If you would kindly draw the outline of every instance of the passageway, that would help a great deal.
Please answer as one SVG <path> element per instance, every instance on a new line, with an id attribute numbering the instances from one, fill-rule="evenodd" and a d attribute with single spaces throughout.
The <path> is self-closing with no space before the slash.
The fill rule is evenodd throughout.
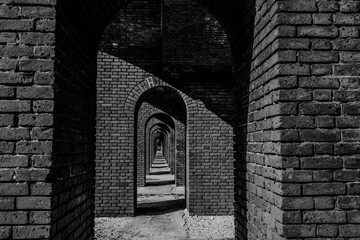
<path id="1" fill-rule="evenodd" d="M 137 187 L 137 209 L 135 217 L 110 218 L 96 218 L 96 240 L 115 239 L 136 239 L 147 240 L 152 239 L 161 240 L 210 239 L 233 239 L 234 231 L 234 223 L 233 216 L 190 216 L 185 208 L 185 188 L 175 186 L 175 175 L 171 174 L 170 167 L 164 156 L 164 144 L 157 144 L 156 142 L 156 149 L 149 173 L 146 177 L 146 182 L 145 187 Z"/>
<path id="2" fill-rule="evenodd" d="M 175 176 L 170 173 L 170 168 L 163 154 L 162 147 L 157 149 L 155 154 L 154 159 L 151 165 L 150 172 L 146 177 L 146 186 L 137 188 L 138 192 L 137 193 L 138 198 L 137 201 L 137 215 L 144 215 L 157 213 L 157 214 L 174 211 L 185 208 L 185 195 L 184 187 L 176 187 L 175 182 Z"/>

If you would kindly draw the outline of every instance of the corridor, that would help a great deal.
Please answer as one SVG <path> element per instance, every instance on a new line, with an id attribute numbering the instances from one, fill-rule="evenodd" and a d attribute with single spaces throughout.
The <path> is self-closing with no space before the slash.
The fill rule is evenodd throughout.
<path id="1" fill-rule="evenodd" d="M 163 155 L 162 151 L 157 150 L 154 159 L 150 169 L 150 174 L 146 176 L 146 186 L 137 188 L 137 209 L 135 217 L 112 218 L 96 218 L 95 239 L 98 240 L 132 239 L 147 240 L 172 240 L 213 239 L 222 240 L 233 239 L 234 231 L 234 216 L 190 216 L 185 209 L 185 191 L 184 187 L 176 187 L 174 177 L 175 176 L 170 174 L 170 168 Z"/>
<path id="2" fill-rule="evenodd" d="M 169 166 L 165 159 L 161 150 L 158 150 L 155 155 L 154 160 L 151 166 L 149 175 L 146 175 L 146 183 L 145 187 L 138 187 L 137 215 L 147 214 L 153 212 L 169 212 L 185 208 L 185 194 L 184 187 L 176 187 L 175 182 L 174 175 L 171 175 Z"/>

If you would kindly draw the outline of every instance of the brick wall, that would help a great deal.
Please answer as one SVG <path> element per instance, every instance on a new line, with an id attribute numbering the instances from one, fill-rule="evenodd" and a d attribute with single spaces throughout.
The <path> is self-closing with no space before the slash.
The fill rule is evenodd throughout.
<path id="1" fill-rule="evenodd" d="M 283 117 L 279 128 L 286 128 L 287 135 L 292 137 L 280 145 L 281 149 L 279 153 L 286 159 L 291 159 L 291 167 L 281 169 L 279 175 L 284 187 L 283 193 L 284 197 L 276 205 L 283 211 L 282 226 L 279 227 L 281 236 L 288 238 L 337 238 L 352 239 L 360 237 L 360 230 L 358 218 L 359 196 L 358 186 L 359 176 L 359 170 L 355 160 L 358 153 L 357 149 L 358 141 L 356 118 L 358 114 L 357 94 L 358 90 L 358 72 L 356 68 L 357 45 L 359 34 L 356 28 L 359 8 L 359 1 L 303 1 L 291 5 L 285 2 L 279 2 L 279 8 L 280 12 L 277 17 L 279 24 L 287 24 L 289 32 L 278 43 L 278 48 L 288 48 L 293 56 L 287 60 L 295 63 L 283 64 L 279 73 L 294 81 L 294 89 L 279 91 L 279 101 L 286 101 L 293 106 L 293 113 L 297 120 L 296 124 L 288 122 L 292 117 L 287 118 Z M 291 17 L 283 18 L 291 13 Z"/>
<path id="2" fill-rule="evenodd" d="M 51 169 L 54 133 L 54 76 L 55 12 L 55 1 L 40 1 L 34 6 L 25 1 L 1 1 L 0 10 L 0 130 L 0 239 L 49 238 L 51 230 L 49 225 L 52 220 L 51 211 L 56 198 L 55 194 L 57 190 L 51 185 L 54 175 Z"/>

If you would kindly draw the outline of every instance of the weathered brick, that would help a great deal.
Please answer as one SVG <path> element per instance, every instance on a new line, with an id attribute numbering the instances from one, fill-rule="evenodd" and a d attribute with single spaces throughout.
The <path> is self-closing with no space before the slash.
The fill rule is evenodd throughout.
<path id="1" fill-rule="evenodd" d="M 344 114 L 349 115 L 359 115 L 360 113 L 360 106 L 359 106 L 356 104 L 347 104 L 343 106 L 343 108 Z"/>
<path id="2" fill-rule="evenodd" d="M 13 228 L 13 233 L 12 235 L 13 239 L 22 239 L 26 238 L 35 239 L 45 239 L 50 237 L 50 226 L 48 225 L 39 225 L 37 226 L 18 226 Z"/>
<path id="3" fill-rule="evenodd" d="M 6 212 L 0 212 L 0 224 L 5 225 L 10 225 L 8 224 L 17 225 L 27 224 L 28 222 L 28 216 L 27 212 L 19 211 L 8 211 Z"/>
<path id="4" fill-rule="evenodd" d="M 334 197 L 330 197 L 324 196 L 326 197 L 316 197 L 314 198 L 315 204 L 315 209 L 321 210 L 322 209 L 334 209 L 335 207 L 335 201 Z"/>
<path id="5" fill-rule="evenodd" d="M 358 196 L 340 196 L 338 199 L 337 206 L 341 209 L 359 209 L 360 207 L 360 197 Z"/>
<path id="6" fill-rule="evenodd" d="M 348 50 L 355 51 L 360 50 L 360 40 L 358 39 L 354 39 L 348 38 L 350 39 L 338 39 L 333 41 L 333 46 L 334 50 Z"/>
<path id="7" fill-rule="evenodd" d="M 348 169 L 359 169 L 360 167 L 360 162 L 358 157 L 356 156 L 352 157 L 342 157 L 344 162 L 344 167 Z"/>
<path id="8" fill-rule="evenodd" d="M 49 114 L 20 114 L 19 117 L 19 125 L 24 126 L 49 126 L 53 125 L 53 116 Z"/>
<path id="9" fill-rule="evenodd" d="M 304 223 L 345 223 L 346 221 L 346 212 L 342 211 L 305 211 L 303 214 L 303 219 Z"/>
<path id="10" fill-rule="evenodd" d="M 301 51 L 299 55 L 299 60 L 300 62 L 313 63 L 320 62 L 324 63 L 329 62 L 337 62 L 339 61 L 339 57 L 337 52 L 321 51 L 312 51 L 304 52 L 306 51 Z"/>
<path id="11" fill-rule="evenodd" d="M 24 140 L 29 138 L 30 137 L 29 130 L 25 128 L 0 128 L 0 134 L 1 132 L 0 139 L 1 140 Z"/>
<path id="12" fill-rule="evenodd" d="M 329 38 L 333 37 L 337 37 L 339 34 L 338 29 L 335 27 L 316 26 L 303 26 L 298 28 L 298 36 L 303 37 L 329 37 Z"/>
<path id="13" fill-rule="evenodd" d="M 314 152 L 318 154 L 333 154 L 333 144 L 329 143 L 318 143 L 320 144 L 315 144 L 314 147 Z"/>
<path id="14" fill-rule="evenodd" d="M 314 50 L 330 50 L 332 47 L 331 41 L 327 39 L 312 39 L 311 43 L 313 51 Z M 324 62 L 328 62 L 326 59 Z M 335 57 L 337 59 L 338 59 L 336 55 Z M 310 52 L 309 52 L 307 53 L 312 53 Z M 306 53 L 305 51 L 304 53 Z M 324 52 L 323 53 L 324 55 Z"/>
<path id="15" fill-rule="evenodd" d="M 54 108 L 54 101 L 50 100 L 35 100 L 37 101 L 33 101 L 33 111 L 37 113 L 52 112 Z"/>
<path id="16" fill-rule="evenodd" d="M 18 63 L 18 60 L 14 59 L 0 59 L 0 70 L 7 71 L 15 71 L 17 67 Z"/>
<path id="17" fill-rule="evenodd" d="M 341 137 L 341 135 L 339 131 L 329 130 L 301 130 L 300 133 L 300 141 L 309 142 L 336 142 L 340 141 Z"/>
<path id="18" fill-rule="evenodd" d="M 279 49 L 310 49 L 310 41 L 309 39 L 295 38 L 282 38 L 276 40 L 276 44 Z"/>
<path id="19" fill-rule="evenodd" d="M 26 46 L 10 45 L 3 45 L 5 46 L 0 46 L 0 53 L 1 53 L 3 57 L 12 58 L 29 57 L 33 56 L 33 47 Z"/>
<path id="20" fill-rule="evenodd" d="M 15 209 L 15 198 L 12 198 L 0 197 L 0 210 L 11 210 Z"/>
<path id="21" fill-rule="evenodd" d="M 1 227 L 0 228 L 0 239 L 10 239 L 11 237 L 11 227 L 9 226 L 3 226 Z"/>
<path id="22" fill-rule="evenodd" d="M 3 98 L 11 98 L 15 96 L 15 92 L 13 87 L 1 86 L 0 87 L 0 97 Z"/>
<path id="23" fill-rule="evenodd" d="M 276 16 L 275 20 L 277 24 L 282 25 L 304 25 L 311 24 L 312 19 L 311 14 L 305 13 L 278 13 Z"/>
<path id="24" fill-rule="evenodd" d="M 348 186 L 348 193 L 351 195 L 359 195 L 360 193 L 360 183 L 349 183 Z"/>
<path id="25" fill-rule="evenodd" d="M 359 154 L 360 152 L 360 146 L 357 145 L 359 144 L 353 143 L 340 143 L 336 144 L 334 149 L 334 153 L 338 155 L 346 155 Z"/>
<path id="26" fill-rule="evenodd" d="M 279 10 L 293 12 L 313 12 L 317 11 L 316 2 L 315 0 L 300 0 L 295 2 L 283 1 L 279 1 Z"/>
<path id="27" fill-rule="evenodd" d="M 20 15 L 21 17 L 30 18 L 41 18 L 54 19 L 55 17 L 55 8 L 53 7 L 36 7 L 30 6 L 32 7 L 21 7 Z"/>
<path id="28" fill-rule="evenodd" d="M 3 112 L 26 112 L 30 111 L 31 106 L 30 101 L 18 100 L 0 100 L 0 111 Z"/>
<path id="29" fill-rule="evenodd" d="M 12 0 L 15 1 L 13 2 L 17 4 L 30 5 L 49 5 L 53 6 L 55 5 L 57 1 L 55 0 Z"/>
<path id="30" fill-rule="evenodd" d="M 360 73 L 360 64 L 348 64 L 344 65 L 335 65 L 334 68 L 334 74 L 338 76 L 358 76 Z"/>
<path id="31" fill-rule="evenodd" d="M 53 71 L 54 69 L 54 62 L 51 60 L 42 60 L 36 59 L 38 60 L 33 59 L 29 59 L 31 60 L 21 60 L 19 64 L 19 67 L 20 71 L 34 71 L 32 72 L 41 71 Z"/>
<path id="32" fill-rule="evenodd" d="M 309 143 L 290 143 L 288 144 L 281 144 L 281 149 L 279 154 L 285 156 L 308 156 L 313 154 L 313 145 Z"/>
<path id="33" fill-rule="evenodd" d="M 29 213 L 29 223 L 32 224 L 50 224 L 51 222 L 51 212 L 49 211 L 34 211 Z"/>
<path id="34" fill-rule="evenodd" d="M 343 38 L 355 38 L 359 37 L 359 29 L 355 27 L 349 26 L 347 27 L 343 26 L 345 27 L 340 27 L 339 29 L 340 33 L 340 37 Z"/>
<path id="35" fill-rule="evenodd" d="M 53 162 L 50 155 L 33 155 L 32 158 L 33 163 L 34 167 L 39 168 L 47 167 L 51 167 L 53 163 Z"/>
<path id="36" fill-rule="evenodd" d="M 316 235 L 316 225 L 285 225 L 283 231 L 283 236 L 288 238 L 292 238 L 297 237 L 295 238 L 304 237 L 315 237 Z"/>
<path id="37" fill-rule="evenodd" d="M 359 14 L 355 15 L 356 14 L 335 14 L 334 17 L 334 22 L 335 24 L 348 25 L 358 25 L 360 22 L 360 16 Z"/>
<path id="38" fill-rule="evenodd" d="M 345 194 L 346 188 L 345 190 L 345 185 L 341 183 L 308 183 L 310 184 L 305 184 L 303 187 L 303 194 L 306 195 L 334 195 Z"/>
<path id="39" fill-rule="evenodd" d="M 14 7 L 3 5 L 4 6 L 0 6 L 0 16 L 3 18 L 16 18 L 18 17 L 19 9 L 18 7 Z"/>
<path id="40" fill-rule="evenodd" d="M 340 54 L 341 60 L 341 61 L 346 63 L 351 62 L 359 62 L 360 60 L 360 53 L 354 52 L 343 52 Z"/>
<path id="41" fill-rule="evenodd" d="M 22 73 L 4 72 L 0 72 L 0 83 L 3 84 L 20 85 L 31 84 L 33 80 L 33 76 L 31 75 L 27 75 Z"/>
<path id="42" fill-rule="evenodd" d="M 35 75 L 34 79 L 34 83 L 38 85 L 50 85 L 54 83 L 54 74 L 52 73 L 37 72 Z"/>
<path id="43" fill-rule="evenodd" d="M 321 14 L 313 14 L 313 18 L 314 24 L 319 25 L 331 25 L 333 21 L 331 20 L 333 19 L 331 14 L 319 13 Z"/>
<path id="44" fill-rule="evenodd" d="M 316 182 L 328 182 L 332 180 L 333 179 L 332 172 L 329 170 L 319 170 L 317 171 L 313 171 L 313 181 Z"/>
<path id="45" fill-rule="evenodd" d="M 360 79 L 358 78 L 341 78 L 341 88 L 339 89 L 344 90 L 355 90 L 360 89 Z"/>
<path id="46" fill-rule="evenodd" d="M 28 195 L 28 184 L 26 183 L 2 183 L 0 186 L 0 195 L 3 196 L 19 196 Z"/>
<path id="47" fill-rule="evenodd" d="M 360 2 L 355 0 L 344 0 L 340 1 L 340 11 L 343 12 L 352 12 L 356 13 L 359 12 L 360 8 Z"/>
<path id="48" fill-rule="evenodd" d="M 340 110 L 341 112 L 340 105 L 336 103 L 304 103 L 300 104 L 300 108 L 299 110 L 301 114 L 310 115 L 340 115 Z"/>
<path id="49" fill-rule="evenodd" d="M 50 170 L 48 169 L 39 169 L 33 168 L 35 169 L 17 169 L 16 168 L 14 177 L 15 181 L 19 181 L 20 182 L 24 181 L 31 182 L 41 181 L 45 181 L 50 178 Z"/>
<path id="50" fill-rule="evenodd" d="M 29 33 L 24 33 L 20 34 L 20 38 L 19 42 L 23 44 L 37 45 L 38 44 L 47 44 L 49 45 L 54 44 L 55 40 L 55 35 L 51 33 L 43 33 L 27 32 Z"/>
<path id="51" fill-rule="evenodd" d="M 16 208 L 19 209 L 50 209 L 51 207 L 51 198 L 49 197 L 18 197 L 16 200 Z"/>
<path id="52" fill-rule="evenodd" d="M 29 31 L 33 30 L 34 22 L 34 20 L 30 19 L 27 20 L 23 19 L 2 19 L 2 20 L 0 23 L 0 30 L 3 31 Z"/>
<path id="53" fill-rule="evenodd" d="M 343 164 L 342 159 L 338 157 L 303 157 L 305 158 L 301 158 L 301 167 L 304 169 L 331 169 L 342 168 Z"/>
<path id="54" fill-rule="evenodd" d="M 2 154 L 6 153 L 5 154 L 7 153 L 9 154 L 13 153 L 14 149 L 14 143 L 12 142 L 0 141 L 0 153 Z"/>
<path id="55" fill-rule="evenodd" d="M 342 117 L 336 118 L 336 126 L 339 128 L 355 128 L 360 127 L 360 123 L 359 121 L 360 119 L 358 117 L 354 116 L 355 117 Z"/>
<path id="56" fill-rule="evenodd" d="M 52 87 L 38 86 L 34 86 L 30 87 L 18 87 L 17 90 L 17 97 L 20 99 L 52 99 L 54 96 L 54 92 Z"/>
<path id="57" fill-rule="evenodd" d="M 339 2 L 335 0 L 317 0 L 318 8 L 319 11 L 322 12 L 331 12 L 338 11 L 339 9 Z"/>
<path id="58" fill-rule="evenodd" d="M 359 181 L 360 179 L 360 171 L 354 170 L 339 170 L 334 172 L 334 180 L 337 181 L 343 181 L 347 182 L 352 181 Z"/>
<path id="59" fill-rule="evenodd" d="M 312 117 L 306 116 L 300 116 L 296 117 L 290 116 L 283 116 L 281 117 L 277 117 L 273 119 L 273 128 L 276 129 L 278 128 L 283 129 L 288 129 L 297 128 L 301 129 L 306 128 L 313 128 L 315 127 L 314 120 Z"/>
<path id="60" fill-rule="evenodd" d="M 282 175 L 276 178 L 283 182 L 299 182 L 297 183 L 304 182 L 310 182 L 313 180 L 313 176 L 311 171 L 298 171 L 300 170 L 295 171 L 291 170 L 286 170 L 288 171 L 283 171 Z"/>
<path id="61" fill-rule="evenodd" d="M 303 88 L 308 88 L 317 89 L 321 88 L 322 89 L 338 89 L 340 85 L 339 79 L 338 78 L 324 77 L 303 77 L 299 79 L 299 86 Z"/>
<path id="62" fill-rule="evenodd" d="M 35 46 L 34 49 L 34 56 L 40 58 L 50 58 L 55 56 L 55 52 L 54 47 L 48 46 Z"/>
<path id="63" fill-rule="evenodd" d="M 31 138 L 34 140 L 51 140 L 53 137 L 53 129 L 51 128 L 47 128 L 35 127 L 37 128 L 33 128 L 31 132 Z"/>
<path id="64" fill-rule="evenodd" d="M 334 128 L 335 124 L 334 121 L 334 117 L 326 116 L 320 116 L 315 118 L 315 123 L 318 128 Z"/>
<path id="65" fill-rule="evenodd" d="M 307 197 L 285 197 L 283 198 L 282 198 L 277 201 L 277 205 L 280 209 L 285 210 L 293 210 L 308 209 L 312 209 L 314 206 L 314 202 L 313 198 Z"/>
<path id="66" fill-rule="evenodd" d="M 45 31 L 50 32 L 55 30 L 55 20 L 51 20 L 46 19 L 42 20 L 38 20 L 36 23 L 36 30 L 39 31 Z"/>
<path id="67" fill-rule="evenodd" d="M 358 225 L 354 225 L 348 224 L 347 225 L 343 225 L 339 226 L 340 236 L 341 237 L 356 237 L 360 235 L 360 229 Z"/>
<path id="68" fill-rule="evenodd" d="M 336 237 L 338 234 L 338 226 L 336 225 L 325 224 L 323 225 L 318 225 L 317 230 L 317 235 L 323 237 Z"/>
<path id="69" fill-rule="evenodd" d="M 21 154 L 38 154 L 42 153 L 47 154 L 51 153 L 52 147 L 52 142 L 38 141 L 22 141 L 17 143 L 16 144 L 16 153 Z"/>
<path id="70" fill-rule="evenodd" d="M 28 156 L 20 155 L 1 155 L 0 158 L 0 167 L 6 168 L 23 167 L 27 167 L 29 162 L 28 159 L 29 158 Z"/>
<path id="71" fill-rule="evenodd" d="M 0 34 L 0 43 L 14 43 L 16 40 L 17 33 L 16 35 L 16 33 L 8 32 L 3 32 L 1 33 Z"/>
<path id="72" fill-rule="evenodd" d="M 53 191 L 53 187 L 52 183 L 49 183 L 40 182 L 32 184 L 31 185 L 30 187 L 31 195 L 36 196 L 44 196 L 51 195 Z"/>

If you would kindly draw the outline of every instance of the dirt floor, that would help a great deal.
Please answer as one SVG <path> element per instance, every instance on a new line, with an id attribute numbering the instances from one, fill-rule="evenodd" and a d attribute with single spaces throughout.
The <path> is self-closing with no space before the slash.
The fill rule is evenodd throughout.
<path id="1" fill-rule="evenodd" d="M 182 240 L 189 239 L 193 240 L 218 239 L 234 239 L 234 219 L 232 216 L 218 217 L 201 217 L 197 216 L 193 217 L 188 216 L 185 210 L 178 210 L 173 212 L 157 215 L 144 215 L 131 218 L 100 218 L 96 219 L 95 232 L 96 232 L 95 239 L 100 240 L 131 239 L 148 240 Z"/>
<path id="2" fill-rule="evenodd" d="M 138 196 L 137 201 L 138 205 L 136 217 L 119 218 L 99 218 L 95 219 L 95 240 L 115 240 L 119 239 L 130 240 L 183 240 L 187 239 L 196 240 L 216 239 L 220 240 L 230 239 L 234 239 L 234 216 L 190 216 L 185 209 L 185 204 L 184 187 L 175 187 L 174 176 L 170 174 L 168 166 L 163 157 L 157 154 L 157 157 L 154 162 L 150 174 L 146 178 L 147 186 L 142 188 L 137 189 Z"/>

